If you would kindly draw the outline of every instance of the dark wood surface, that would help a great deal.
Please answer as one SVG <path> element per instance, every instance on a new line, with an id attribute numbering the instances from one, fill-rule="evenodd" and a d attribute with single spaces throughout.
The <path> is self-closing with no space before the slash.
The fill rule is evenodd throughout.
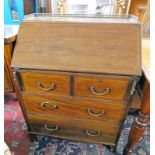
<path id="1" fill-rule="evenodd" d="M 80 74 L 69 72 L 70 73 L 64 72 L 54 72 L 38 70 L 37 71 L 29 70 L 21 70 L 18 74 L 19 83 L 21 84 L 20 87 L 21 91 L 25 92 L 26 93 L 40 93 L 50 95 L 62 95 L 67 96 L 69 95 L 77 97 L 84 97 L 100 99 L 109 99 L 121 101 L 125 100 L 126 95 L 129 90 L 128 89 L 130 82 L 131 81 L 135 79 L 134 77 L 126 76 L 113 76 L 107 75 L 101 74 L 103 75 L 89 74 Z M 99 95 L 94 93 L 90 91 L 89 87 L 93 87 L 95 92 L 99 93 Z M 54 89 L 48 90 L 44 90 L 44 88 L 46 89 L 50 88 L 53 83 L 55 85 Z M 109 88 L 109 92 L 106 94 L 101 94 L 105 92 L 106 88 Z M 41 87 L 40 87 L 36 84 L 39 82 Z"/>
<path id="2" fill-rule="evenodd" d="M 13 92 L 14 89 L 13 88 L 12 82 L 10 76 L 6 63 L 5 61 L 4 64 L 4 89 L 5 93 L 12 92 Z"/>
<path id="3" fill-rule="evenodd" d="M 36 114 L 51 117 L 54 115 L 58 116 L 61 114 L 62 117 L 68 117 L 75 118 L 87 121 L 91 120 L 93 121 L 97 121 L 101 123 L 105 121 L 116 123 L 116 122 L 120 123 L 123 121 L 126 109 L 127 108 L 125 103 L 104 100 L 96 101 L 91 101 L 79 99 L 75 99 L 71 97 L 67 99 L 62 98 L 37 96 L 38 95 L 33 95 L 33 98 L 31 95 L 23 94 L 23 100 L 27 113 Z"/>
<path id="4" fill-rule="evenodd" d="M 28 115 L 28 119 L 29 119 L 31 124 L 32 132 L 36 132 L 41 134 L 45 134 L 50 136 L 54 136 L 55 135 L 58 137 L 66 137 L 74 139 L 78 139 L 82 141 L 82 140 L 91 142 L 104 143 L 108 143 L 115 145 L 115 144 L 119 130 L 119 125 L 110 124 L 106 123 L 106 124 L 94 122 L 87 121 L 83 121 L 78 119 L 64 118 L 60 116 L 61 117 L 45 117 L 37 115 Z M 86 129 L 90 131 L 91 133 L 99 131 L 101 132 L 101 135 L 97 136 L 90 136 L 86 135 L 84 131 L 86 130 Z M 49 128 L 53 128 L 56 126 L 60 127 L 58 131 L 48 131 L 45 129 L 43 129 L 45 124 Z"/>
<path id="5" fill-rule="evenodd" d="M 16 40 L 16 38 L 18 30 L 19 27 L 14 25 L 5 25 L 4 28 L 4 92 L 7 93 L 14 92 L 15 90 L 13 81 L 13 77 L 12 70 L 10 66 L 11 66 L 11 62 L 14 48 Z"/>
<path id="6" fill-rule="evenodd" d="M 70 77 L 66 75 L 62 75 L 49 73 L 50 74 L 44 74 L 44 72 L 34 73 L 30 71 L 28 72 L 21 72 L 20 75 L 19 75 L 22 82 L 22 91 L 28 92 L 45 93 L 52 95 L 69 95 L 70 93 Z M 50 90 L 44 90 L 44 88 L 47 89 L 53 86 L 51 85 L 53 84 L 56 86 L 52 89 Z M 41 88 L 37 85 L 38 81 L 41 85 Z"/>
<path id="7" fill-rule="evenodd" d="M 116 145 L 121 131 L 124 120 L 130 107 L 130 102 L 135 89 L 136 83 L 141 73 L 141 41 L 140 24 L 136 22 L 126 23 L 118 23 L 94 22 L 91 18 L 89 22 L 71 22 L 42 21 L 26 21 L 21 24 L 12 62 L 12 66 L 14 73 L 14 78 L 19 94 L 20 104 L 22 108 L 28 127 L 30 133 L 47 135 L 77 140 Z M 59 125 L 60 130 L 54 133 L 44 128 L 46 124 L 49 129 Z M 83 132 L 88 129 L 87 135 Z M 104 115 L 98 116 L 104 111 Z M 90 136 L 90 134 L 95 134 L 95 136 Z"/>
<path id="8" fill-rule="evenodd" d="M 5 42 L 4 49 L 4 92 L 6 93 L 13 92 L 14 90 L 14 88 L 12 80 L 12 74 L 11 69 L 10 67 L 12 54 L 13 50 L 13 46 L 14 46 L 13 42 L 9 43 L 6 44 Z"/>
<path id="9" fill-rule="evenodd" d="M 129 138 L 127 146 L 125 150 L 125 154 L 132 154 L 132 150 L 134 146 L 140 139 L 145 130 L 149 123 L 150 111 L 150 38 L 148 37 L 144 37 L 143 40 L 142 52 L 143 56 L 142 63 L 143 74 L 141 78 L 137 87 L 137 89 L 139 92 L 141 99 L 142 102 L 141 102 L 139 114 L 135 119 L 133 123 L 132 127 L 129 134 Z M 149 19 L 149 15 L 148 13 L 148 17 Z"/>
<path id="10" fill-rule="evenodd" d="M 143 90 L 143 96 L 142 103 L 140 109 L 139 114 L 135 119 L 132 125 L 132 127 L 129 134 L 128 143 L 126 148 L 124 152 L 125 152 L 126 155 L 132 155 L 132 150 L 134 146 L 139 140 L 144 132 L 149 122 L 150 112 L 150 84 L 146 78 L 144 77 L 145 78 L 143 82 L 143 86 L 144 85 L 142 92 Z"/>
<path id="11" fill-rule="evenodd" d="M 91 77 L 81 77 L 77 76 L 79 77 L 75 77 L 74 82 L 75 80 L 75 87 L 74 85 L 75 91 L 75 96 L 89 97 L 96 98 L 105 99 L 120 100 L 124 100 L 125 98 L 125 97 L 129 83 L 129 80 L 125 79 L 116 79 L 112 77 L 110 78 L 103 77 L 105 76 L 99 78 Z M 105 92 L 107 88 L 109 88 L 109 92 L 107 94 L 103 95 L 98 95 L 94 93 L 89 90 L 90 87 L 93 87 L 95 92 L 99 94 L 101 94 Z"/>
<path id="12" fill-rule="evenodd" d="M 129 101 L 125 99 L 127 93 L 129 98 L 131 95 L 130 93 L 132 84 L 134 80 L 137 80 L 137 78 L 133 76 L 122 76 L 98 74 L 85 74 L 69 72 L 58 72 L 38 70 L 28 70 L 20 69 L 16 71 L 16 82 L 18 86 L 19 90 L 21 94 L 21 102 L 23 110 L 26 116 L 29 115 L 35 117 L 35 121 L 41 121 L 37 119 L 47 116 L 49 121 L 54 117 L 58 119 L 60 116 L 60 122 L 57 120 L 60 125 L 64 126 L 63 122 L 67 124 L 66 120 L 70 121 L 70 127 L 75 126 L 73 122 L 79 121 L 79 126 L 87 127 L 94 130 L 103 128 L 105 133 L 107 129 L 106 125 L 115 125 L 112 130 L 115 130 L 115 136 L 118 138 L 123 121 L 127 114 Z M 100 98 L 93 96 L 80 96 L 76 95 L 77 88 L 81 85 L 85 88 L 89 86 L 98 86 L 99 90 L 104 90 L 104 85 L 100 85 L 100 79 L 107 87 L 114 88 L 123 89 L 123 97 L 118 100 L 112 94 L 110 98 Z M 29 127 L 29 132 L 34 133 L 47 134 L 40 130 L 36 127 L 31 120 L 27 119 Z M 52 90 L 44 90 L 44 88 L 48 89 L 51 83 L 54 82 L 57 87 Z M 63 130 L 55 136 L 63 137 L 62 133 L 67 131 L 66 138 L 68 134 L 67 128 Z M 75 88 L 76 78 L 81 79 L 86 78 L 86 81 L 80 80 L 79 84 L 76 84 Z M 92 137 L 92 140 L 88 139 L 84 136 L 80 139 L 86 141 L 94 142 Z M 43 88 L 38 87 L 36 84 L 37 82 L 41 82 Z M 110 142 L 104 138 L 104 142 L 99 140 L 99 142 L 102 142 L 106 144 Z M 72 135 L 71 139 L 76 139 L 77 136 Z M 104 110 L 104 114 L 102 117 L 97 115 L 103 113 Z M 111 89 L 114 91 L 114 95 L 117 89 Z M 116 145 L 113 140 L 112 144 Z M 89 91 L 88 88 L 84 90 Z M 101 128 L 98 126 L 100 123 Z M 105 97 L 105 94 L 101 95 Z M 33 131 L 31 126 L 33 126 Z"/>
<path id="13" fill-rule="evenodd" d="M 94 131 L 95 131 L 99 130 L 108 133 L 106 134 L 111 134 L 113 135 L 117 133 L 118 133 L 118 129 L 120 128 L 120 123 L 108 123 L 104 124 L 104 122 L 102 123 L 94 121 L 89 121 L 78 119 L 73 118 L 75 119 L 73 119 L 70 117 L 71 118 L 59 116 L 48 117 L 49 116 L 44 117 L 40 115 L 28 115 L 28 120 L 29 118 L 30 122 L 37 121 L 41 123 L 56 125 L 60 125 L 65 126 L 76 129 L 88 129 Z M 110 128 L 110 130 L 106 130 L 109 128 Z"/>
<path id="14" fill-rule="evenodd" d="M 66 22 L 58 22 L 54 21 L 26 21 L 21 23 L 17 40 L 14 56 L 13 55 L 12 67 L 38 69 L 49 70 L 68 71 L 85 72 L 104 73 L 130 75 L 141 75 L 141 33 L 140 24 L 138 23 L 126 24 L 128 23 L 117 23 L 113 24 L 104 22 L 100 23 L 96 23 L 90 20 L 90 23 Z"/>

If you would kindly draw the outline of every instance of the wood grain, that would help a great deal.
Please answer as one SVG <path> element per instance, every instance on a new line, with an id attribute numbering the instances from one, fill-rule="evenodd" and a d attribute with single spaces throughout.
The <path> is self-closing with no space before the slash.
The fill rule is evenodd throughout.
<path id="1" fill-rule="evenodd" d="M 116 145 L 124 119 L 127 114 L 130 100 L 132 96 L 130 92 L 133 80 L 136 81 L 141 74 L 141 24 L 132 19 L 129 23 L 127 19 L 113 22 L 106 22 L 106 19 L 90 18 L 74 18 L 66 19 L 62 18 L 57 21 L 50 17 L 47 22 L 45 17 L 40 22 L 36 16 L 35 21 L 25 20 L 20 26 L 19 32 L 12 62 L 12 66 L 15 74 L 15 81 L 16 87 L 20 93 L 19 97 L 21 106 L 28 125 L 28 129 L 30 133 L 45 135 L 64 138 L 112 145 Z M 109 88 L 111 91 L 103 96 L 91 94 L 88 89 L 91 85 L 97 93 L 102 93 L 105 88 Z M 102 134 L 99 136 L 89 136 L 85 134 L 84 130 L 88 130 Z M 46 124 L 49 129 L 55 126 L 59 126 L 60 130 L 53 132 L 43 128 Z M 104 115 L 98 116 L 93 116 L 100 113 L 104 111 Z M 54 89 L 51 87 L 54 82 L 55 86 Z M 38 87 L 38 82 L 40 82 Z"/>
<path id="2" fill-rule="evenodd" d="M 94 122 L 94 123 L 87 121 L 83 121 L 76 119 L 69 119 L 61 117 L 51 117 L 51 118 L 39 116 L 40 115 L 28 115 L 29 120 L 31 125 L 31 129 L 33 129 L 29 132 L 35 132 L 48 135 L 53 136 L 55 135 L 59 137 L 63 137 L 80 140 L 86 140 L 90 142 L 103 143 L 110 143 L 115 144 L 116 138 L 117 140 L 117 135 L 119 131 L 119 127 L 120 126 L 97 123 Z M 87 136 L 84 131 L 86 131 L 84 130 L 88 129 L 91 131 L 99 131 L 102 133 L 101 136 Z M 42 128 L 46 125 L 50 128 L 51 127 L 58 126 L 59 128 L 59 130 L 54 132 L 48 131 Z"/>
<path id="3" fill-rule="evenodd" d="M 4 92 L 6 93 L 15 91 L 14 90 L 14 88 L 12 80 L 13 80 L 12 72 L 10 67 L 11 63 L 11 61 L 13 50 L 14 43 L 10 42 L 11 43 L 5 43 L 4 46 Z"/>
<path id="4" fill-rule="evenodd" d="M 140 24 L 136 23 L 129 23 L 131 24 L 123 23 L 119 24 L 115 23 L 114 24 L 108 23 L 97 23 L 89 22 L 91 23 L 58 22 L 53 21 L 49 22 L 43 21 L 24 21 L 20 26 L 15 50 L 12 63 L 12 67 L 50 70 L 67 71 L 87 72 L 102 73 L 118 74 L 129 75 L 141 75 L 141 33 Z"/>
<path id="5" fill-rule="evenodd" d="M 66 117 L 79 119 L 87 121 L 92 120 L 90 121 L 107 122 L 111 122 L 115 123 L 117 122 L 121 123 L 123 121 L 125 113 L 127 106 L 125 103 L 110 101 L 104 101 L 104 100 L 96 102 L 95 101 L 79 100 L 71 98 L 66 99 L 62 98 L 50 97 L 45 97 L 33 95 L 33 97 L 29 96 L 31 95 L 23 95 L 23 100 L 27 113 L 42 115 L 50 117 L 56 116 L 61 114 L 62 117 Z M 88 113 L 88 109 L 91 109 L 92 114 L 93 113 L 100 113 L 104 110 L 104 114 L 101 116 L 94 116 Z M 46 102 L 47 103 L 45 106 L 41 106 L 41 104 Z M 55 105 L 57 106 L 54 110 L 53 106 Z"/>
<path id="6" fill-rule="evenodd" d="M 14 89 L 13 88 L 12 82 L 10 77 L 8 69 L 6 65 L 6 61 L 4 64 L 4 89 L 5 93 L 9 92 L 13 92 Z"/>
<path id="7" fill-rule="evenodd" d="M 75 78 L 75 84 L 74 89 L 75 87 L 75 96 L 89 97 L 96 98 L 105 99 L 120 100 L 124 100 L 125 98 L 125 94 L 126 94 L 129 82 L 128 80 L 124 79 L 122 79 L 104 78 L 104 76 L 99 78 L 89 77 L 82 77 L 78 76 L 76 77 Z M 109 93 L 108 93 L 104 95 L 97 95 L 91 92 L 90 92 L 89 88 L 92 87 L 93 87 L 97 93 L 102 93 L 104 92 L 106 88 L 108 88 L 110 89 Z"/>
<path id="8" fill-rule="evenodd" d="M 70 78 L 69 76 L 52 74 L 37 73 L 27 72 L 21 72 L 20 75 L 19 75 L 23 85 L 22 88 L 23 91 L 30 92 L 43 93 L 53 95 L 69 95 L 70 93 Z M 48 90 L 43 90 L 43 89 L 37 86 L 38 81 L 39 82 L 41 83 L 43 88 L 50 88 L 52 84 L 55 84 L 55 88 L 52 90 L 46 91 Z"/>
<path id="9" fill-rule="evenodd" d="M 145 82 L 147 83 L 146 86 L 143 91 L 144 91 L 144 94 L 142 102 L 140 109 L 139 114 L 135 119 L 133 123 L 130 131 L 129 134 L 128 142 L 126 148 L 124 152 L 125 152 L 125 155 L 132 155 L 132 150 L 134 146 L 139 140 L 146 129 L 148 127 L 150 114 L 150 85 L 149 81 L 145 78 Z"/>
<path id="10" fill-rule="evenodd" d="M 141 15 L 140 11 L 139 13 L 139 8 L 143 8 L 141 7 L 145 8 L 147 5 L 148 0 L 131 0 L 130 9 L 129 10 L 129 14 L 132 14 L 139 17 L 140 21 L 144 20 L 143 19 L 143 15 L 145 14 Z"/>

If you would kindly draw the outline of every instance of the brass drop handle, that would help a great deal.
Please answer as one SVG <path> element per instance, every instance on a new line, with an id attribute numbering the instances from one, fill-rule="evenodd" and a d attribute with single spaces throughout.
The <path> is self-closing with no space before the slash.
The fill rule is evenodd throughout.
<path id="1" fill-rule="evenodd" d="M 42 128 L 48 131 L 56 131 L 60 128 L 57 126 L 55 126 L 51 128 L 52 127 L 48 128 L 50 127 L 47 127 L 46 123 L 43 128 L 42 126 Z"/>
<path id="2" fill-rule="evenodd" d="M 110 92 L 110 88 L 105 88 L 103 92 L 101 93 L 96 92 L 95 88 L 91 86 L 90 88 L 89 86 L 89 91 L 94 94 L 100 96 L 102 96 L 108 94 Z"/>
<path id="3" fill-rule="evenodd" d="M 89 108 L 88 107 L 87 111 L 89 115 L 96 116 L 97 117 L 102 116 L 106 113 L 105 112 L 103 109 L 101 112 L 94 112 Z"/>
<path id="4" fill-rule="evenodd" d="M 40 107 L 46 107 L 46 105 L 50 105 L 51 106 L 51 110 L 52 108 L 53 110 L 58 108 L 56 104 L 53 104 L 49 102 L 42 102 L 40 105 Z"/>
<path id="5" fill-rule="evenodd" d="M 98 131 L 93 132 L 95 131 L 90 131 L 87 129 L 86 128 L 85 133 L 86 135 L 91 136 L 100 136 L 102 134 L 100 133 L 102 132 Z"/>
<path id="6" fill-rule="evenodd" d="M 48 91 L 54 90 L 56 87 L 57 86 L 53 83 L 47 88 L 44 87 L 41 83 L 42 82 L 38 82 L 36 83 L 37 87 L 38 87 L 43 90 Z"/>

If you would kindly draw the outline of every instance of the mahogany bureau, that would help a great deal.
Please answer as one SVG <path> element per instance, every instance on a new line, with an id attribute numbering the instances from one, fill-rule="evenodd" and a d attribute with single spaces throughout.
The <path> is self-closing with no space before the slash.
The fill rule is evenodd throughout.
<path id="1" fill-rule="evenodd" d="M 14 75 L 14 79 L 20 95 L 20 104 L 24 114 L 28 127 L 29 133 L 33 134 L 37 134 L 89 142 L 106 144 L 107 145 L 116 146 L 122 126 L 128 112 L 137 82 L 141 75 L 141 25 L 134 17 L 130 16 L 120 19 L 92 17 L 64 17 L 48 16 L 40 17 L 30 16 L 23 21 L 20 26 L 12 62 L 12 67 Z"/>

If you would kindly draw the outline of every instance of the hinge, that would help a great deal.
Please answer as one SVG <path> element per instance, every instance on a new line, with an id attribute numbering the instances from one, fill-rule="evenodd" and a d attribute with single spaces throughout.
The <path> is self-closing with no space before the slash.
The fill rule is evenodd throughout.
<path id="1" fill-rule="evenodd" d="M 13 72 L 14 81 L 17 81 L 17 73 L 18 72 L 14 71 Z"/>
<path id="2" fill-rule="evenodd" d="M 137 80 L 134 80 L 130 91 L 130 92 L 131 97 L 134 93 L 136 89 Z"/>
<path id="3" fill-rule="evenodd" d="M 15 81 L 18 81 L 17 74 L 17 72 L 21 69 L 19 68 L 12 68 L 13 76 Z"/>
<path id="4" fill-rule="evenodd" d="M 18 71 L 14 69 L 13 72 L 14 81 L 16 85 L 19 89 L 21 91 L 20 83 L 19 82 Z"/>

